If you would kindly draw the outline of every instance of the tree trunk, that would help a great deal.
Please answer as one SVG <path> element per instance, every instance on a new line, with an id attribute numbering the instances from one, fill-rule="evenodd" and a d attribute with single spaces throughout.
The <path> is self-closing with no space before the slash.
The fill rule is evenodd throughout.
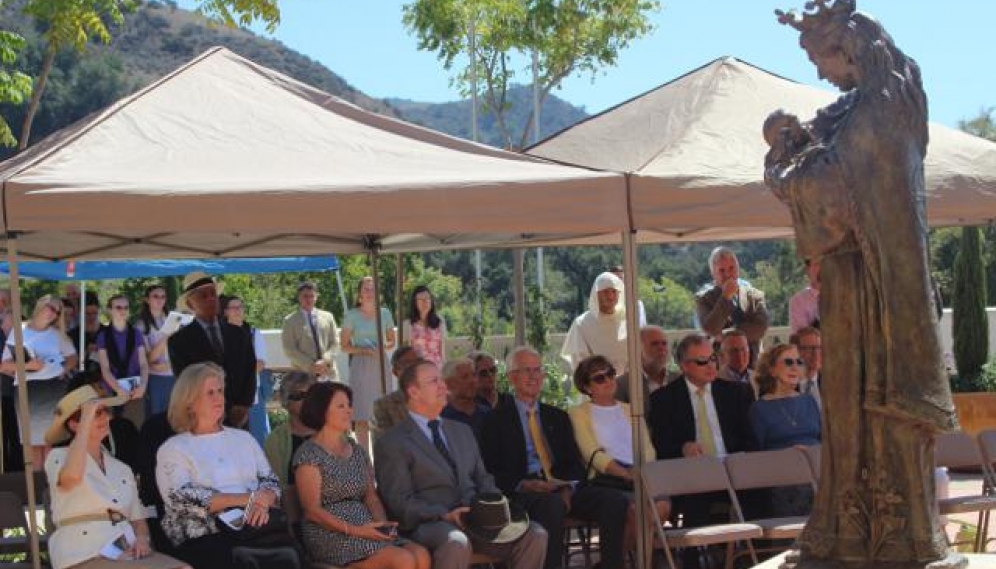
<path id="1" fill-rule="evenodd" d="M 38 108 L 50 72 L 56 55 L 55 51 L 51 46 L 47 49 L 44 61 L 25 116 L 19 139 L 18 151 L 23 150 L 28 147 L 28 142 L 30 137 L 32 124 Z"/>

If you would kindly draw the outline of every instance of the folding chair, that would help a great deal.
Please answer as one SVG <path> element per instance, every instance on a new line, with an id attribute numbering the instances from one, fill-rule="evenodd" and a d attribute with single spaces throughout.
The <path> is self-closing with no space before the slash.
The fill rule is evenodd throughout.
<path id="1" fill-rule="evenodd" d="M 804 446 L 804 453 L 810 468 L 814 482 L 818 485 L 821 475 L 821 457 L 822 449 L 821 445 Z"/>
<path id="2" fill-rule="evenodd" d="M 808 485 L 815 490 L 815 482 L 813 478 L 810 465 L 804 453 L 794 448 L 787 448 L 782 450 L 740 453 L 727 456 L 724 464 L 734 491 L 772 488 L 788 486 Z M 796 539 L 801 533 L 809 516 L 790 516 L 746 520 L 760 526 L 766 539 Z"/>
<path id="3" fill-rule="evenodd" d="M 568 517 L 564 519 L 564 566 L 570 566 L 570 558 L 574 555 L 582 554 L 585 561 L 585 567 L 592 567 L 592 561 L 591 557 L 592 553 L 597 547 L 593 549 L 591 540 L 594 529 L 594 524 L 590 522 Z M 570 551 L 573 546 L 579 547 L 581 551 Z M 576 539 L 572 539 L 572 534 L 576 535 Z"/>
<path id="4" fill-rule="evenodd" d="M 727 544 L 726 568 L 732 567 L 733 557 L 730 553 L 737 541 L 744 541 L 754 564 L 759 563 L 751 540 L 762 537 L 763 529 L 756 524 L 743 522 L 743 516 L 721 460 L 712 456 L 701 456 L 689 458 L 667 459 L 648 463 L 643 467 L 641 476 L 646 492 L 649 508 L 652 515 L 658 540 L 664 550 L 670 569 L 676 569 L 676 564 L 670 549 L 674 547 L 703 547 L 715 544 Z M 666 529 L 656 509 L 655 498 L 661 496 L 671 497 L 712 492 L 725 491 L 729 497 L 735 522 L 691 528 Z"/>
<path id="5" fill-rule="evenodd" d="M 990 473 L 979 447 L 970 435 L 961 431 L 939 435 L 935 438 L 935 466 L 953 468 L 980 468 L 983 473 L 983 486 L 979 494 L 954 497 L 938 500 L 939 514 L 944 515 L 978 512 L 978 526 L 974 546 L 974 552 L 981 552 L 985 543 L 988 532 L 989 512 L 996 507 L 996 497 L 991 492 L 992 488 Z"/>

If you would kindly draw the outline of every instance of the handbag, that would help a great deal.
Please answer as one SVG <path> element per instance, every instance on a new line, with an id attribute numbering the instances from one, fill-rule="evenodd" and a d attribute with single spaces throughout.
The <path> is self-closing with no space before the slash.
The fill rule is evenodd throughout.
<path id="1" fill-rule="evenodd" d="M 293 546 L 294 541 L 290 529 L 287 515 L 283 509 L 270 506 L 268 519 L 266 523 L 260 526 L 252 526 L 242 520 L 241 524 L 235 524 L 222 518 L 225 512 L 216 516 L 217 526 L 220 532 L 227 534 L 239 541 L 255 547 Z"/>
<path id="2" fill-rule="evenodd" d="M 598 448 L 590 455 L 585 471 L 585 484 L 587 485 L 614 489 L 623 491 L 632 492 L 634 489 L 633 481 L 615 475 L 604 473 L 598 473 L 593 477 L 587 477 L 592 470 L 594 457 L 600 452 L 605 452 L 603 448 Z"/>

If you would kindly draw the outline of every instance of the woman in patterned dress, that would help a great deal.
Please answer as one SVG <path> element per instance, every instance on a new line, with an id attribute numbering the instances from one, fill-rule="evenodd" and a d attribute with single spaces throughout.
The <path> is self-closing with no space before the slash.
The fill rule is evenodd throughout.
<path id="1" fill-rule="evenodd" d="M 407 319 L 403 323 L 403 334 L 406 344 L 415 348 L 420 357 L 431 361 L 441 368 L 445 359 L 445 344 L 447 333 L 445 321 L 437 314 L 433 296 L 427 286 L 420 285 L 413 290 Z"/>
<path id="2" fill-rule="evenodd" d="M 387 521 L 385 510 L 374 485 L 373 471 L 367 455 L 361 447 L 346 436 L 352 422 L 352 391 L 348 386 L 335 382 L 322 382 L 309 387 L 300 416 L 302 422 L 318 432 L 302 445 L 294 457 L 296 487 L 304 514 L 302 535 L 306 551 L 313 561 L 358 569 L 429 569 L 431 560 L 427 550 L 418 544 L 396 539 L 396 522 Z"/>

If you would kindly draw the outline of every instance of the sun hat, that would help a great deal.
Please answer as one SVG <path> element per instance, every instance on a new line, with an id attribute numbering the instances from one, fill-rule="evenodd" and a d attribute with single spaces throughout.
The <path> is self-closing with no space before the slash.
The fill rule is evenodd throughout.
<path id="1" fill-rule="evenodd" d="M 45 435 L 45 442 L 49 445 L 59 444 L 70 438 L 72 434 L 66 424 L 69 418 L 80 409 L 84 403 L 93 400 L 100 400 L 106 408 L 121 405 L 128 401 L 128 395 L 124 394 L 107 397 L 102 396 L 92 385 L 84 385 L 64 395 L 58 403 L 54 412 L 53 420 Z"/>
<path id="2" fill-rule="evenodd" d="M 224 289 L 223 283 L 219 283 L 211 276 L 206 273 L 199 271 L 195 271 L 185 276 L 183 282 L 183 287 L 182 292 L 177 301 L 177 308 L 193 312 L 193 308 L 188 302 L 190 293 L 199 288 L 210 285 L 214 285 L 219 296 L 223 293 Z"/>
<path id="3" fill-rule="evenodd" d="M 509 502 L 508 498 L 499 493 L 483 493 L 475 496 L 472 500 L 470 506 L 470 511 L 467 515 L 465 526 L 467 533 L 480 540 L 491 543 L 497 544 L 514 542 L 523 536 L 529 526 L 529 518 L 525 511 L 517 505 Z"/>

